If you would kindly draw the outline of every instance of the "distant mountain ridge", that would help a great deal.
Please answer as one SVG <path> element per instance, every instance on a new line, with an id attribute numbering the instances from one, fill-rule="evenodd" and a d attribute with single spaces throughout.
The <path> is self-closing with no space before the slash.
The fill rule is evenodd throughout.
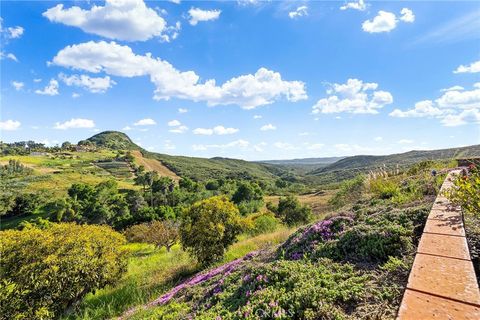
<path id="1" fill-rule="evenodd" d="M 390 167 L 397 166 L 406 166 L 418 162 L 428 160 L 442 160 L 455 159 L 469 157 L 476 157 L 480 156 L 480 145 L 462 147 L 434 150 L 416 150 L 403 153 L 379 156 L 365 155 L 360 155 L 348 157 L 342 159 L 325 167 L 314 170 L 308 174 L 315 175 L 329 172 L 345 170 L 364 170 L 384 166 Z"/>
<path id="2" fill-rule="evenodd" d="M 267 160 L 257 161 L 255 162 L 271 164 L 284 165 L 314 165 L 318 164 L 323 165 L 331 164 L 345 158 L 346 157 L 323 157 L 317 158 L 314 157 L 310 158 L 301 158 L 282 160 Z"/>

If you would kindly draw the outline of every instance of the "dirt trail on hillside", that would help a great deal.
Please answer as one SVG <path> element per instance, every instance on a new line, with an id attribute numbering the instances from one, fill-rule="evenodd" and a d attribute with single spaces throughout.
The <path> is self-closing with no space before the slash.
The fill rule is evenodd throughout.
<path id="1" fill-rule="evenodd" d="M 153 159 L 144 158 L 141 152 L 136 150 L 135 151 L 131 151 L 131 152 L 135 159 L 135 161 L 138 165 L 142 165 L 145 167 L 146 171 L 155 171 L 161 176 L 166 176 L 174 180 L 175 181 L 179 181 L 180 177 L 178 176 L 172 171 L 161 163 L 159 160 Z"/>

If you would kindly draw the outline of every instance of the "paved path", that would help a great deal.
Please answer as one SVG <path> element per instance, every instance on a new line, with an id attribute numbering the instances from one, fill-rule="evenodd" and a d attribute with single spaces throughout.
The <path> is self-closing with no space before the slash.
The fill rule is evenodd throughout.
<path id="1" fill-rule="evenodd" d="M 418 247 L 417 252 L 400 308 L 397 319 L 402 320 L 445 319 L 458 320 L 463 319 L 480 320 L 480 293 L 466 240 L 461 209 L 452 205 L 445 196 L 439 195 L 436 199 L 428 218 Z M 451 171 L 442 186 L 443 191 L 453 186 L 451 180 L 460 170 Z"/>

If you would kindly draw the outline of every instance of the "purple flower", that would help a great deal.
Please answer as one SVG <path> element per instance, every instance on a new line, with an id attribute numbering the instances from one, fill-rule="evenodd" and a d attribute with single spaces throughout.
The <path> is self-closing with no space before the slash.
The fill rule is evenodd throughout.
<path id="1" fill-rule="evenodd" d="M 172 299 L 178 292 L 186 288 L 191 287 L 209 280 L 214 277 L 220 274 L 227 275 L 229 274 L 237 268 L 246 260 L 250 259 L 259 252 L 254 251 L 250 253 L 244 257 L 232 261 L 228 263 L 215 268 L 208 271 L 204 273 L 200 273 L 173 288 L 168 292 L 161 296 L 147 305 L 150 306 L 162 305 L 166 303 Z"/>
<path id="2" fill-rule="evenodd" d="M 295 252 L 291 254 L 291 259 L 294 260 L 298 260 L 302 258 L 303 256 L 303 254 L 298 252 Z"/>
<path id="3" fill-rule="evenodd" d="M 278 306 L 278 303 L 277 302 L 272 300 L 271 302 L 270 300 L 269 307 L 273 308 Z"/>

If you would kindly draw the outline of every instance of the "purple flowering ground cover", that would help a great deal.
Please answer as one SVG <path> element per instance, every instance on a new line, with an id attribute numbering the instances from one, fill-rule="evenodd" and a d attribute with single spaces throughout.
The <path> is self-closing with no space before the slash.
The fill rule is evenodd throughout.
<path id="1" fill-rule="evenodd" d="M 279 247 L 259 253 L 198 275 L 168 292 L 153 303 L 156 307 L 133 315 L 132 319 L 370 319 L 394 319 L 408 276 L 418 239 L 431 205 L 431 198 L 401 207 L 394 207 L 388 204 L 374 205 L 368 202 L 357 204 L 347 212 L 335 214 L 330 217 L 301 228 Z"/>

